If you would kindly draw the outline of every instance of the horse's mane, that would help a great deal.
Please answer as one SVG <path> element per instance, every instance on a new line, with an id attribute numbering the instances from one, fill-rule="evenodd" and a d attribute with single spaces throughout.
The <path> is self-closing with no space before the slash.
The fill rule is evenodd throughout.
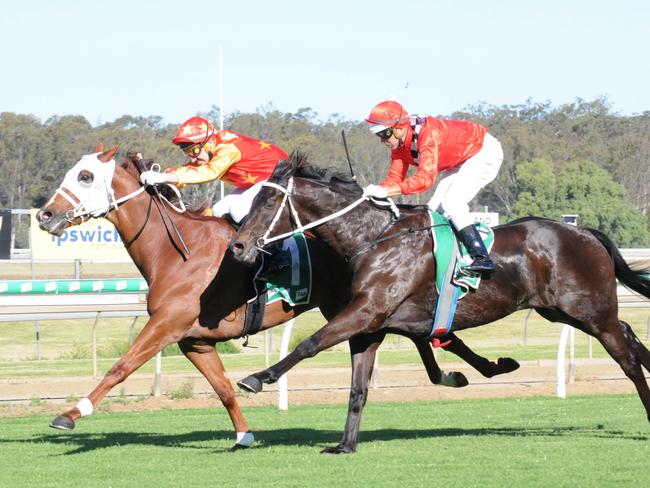
<path id="1" fill-rule="evenodd" d="M 128 152 L 125 160 L 121 166 L 138 180 L 140 174 L 144 171 L 150 170 L 155 162 L 153 159 L 144 159 L 141 154 L 134 151 Z M 188 209 L 188 216 L 199 218 L 207 218 L 203 213 L 210 205 L 209 201 L 205 200 L 195 205 Z M 162 196 L 176 206 L 180 206 L 178 195 L 170 188 L 166 185 L 160 185 L 158 188 Z M 147 191 L 151 194 L 154 190 L 150 188 Z"/>
<path id="2" fill-rule="evenodd" d="M 358 198 L 362 192 L 361 188 L 354 178 L 344 173 L 333 168 L 324 168 L 310 164 L 307 154 L 299 150 L 294 150 L 287 160 L 281 160 L 277 165 L 274 172 L 269 180 L 273 182 L 279 182 L 287 179 L 291 176 L 309 179 L 322 183 L 336 190 Z"/>

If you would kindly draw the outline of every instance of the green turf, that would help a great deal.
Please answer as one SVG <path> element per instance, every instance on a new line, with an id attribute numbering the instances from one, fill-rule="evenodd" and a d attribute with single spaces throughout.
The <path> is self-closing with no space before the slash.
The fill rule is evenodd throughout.
<path id="1" fill-rule="evenodd" d="M 224 409 L 178 410 L 130 413 L 98 413 L 79 422 L 76 431 L 60 432 L 47 428 L 50 417 L 0 418 L 0 461 L 0 487 L 130 486 L 393 487 L 476 487 L 650 486 L 650 429 L 642 407 L 636 395 L 590 397 L 505 399 L 369 404 L 365 410 L 359 449 L 355 455 L 327 456 L 318 453 L 324 447 L 338 443 L 346 411 L 345 405 L 317 405 L 293 406 L 284 414 L 270 407 L 246 409 L 246 415 L 259 440 L 254 448 L 244 451 L 228 452 L 234 436 Z"/>

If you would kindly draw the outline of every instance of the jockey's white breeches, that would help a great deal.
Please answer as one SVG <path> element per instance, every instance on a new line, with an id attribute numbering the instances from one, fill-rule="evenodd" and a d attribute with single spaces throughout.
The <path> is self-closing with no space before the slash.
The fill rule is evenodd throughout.
<path id="1" fill-rule="evenodd" d="M 430 208 L 441 213 L 451 221 L 455 228 L 459 230 L 474 223 L 469 213 L 469 203 L 478 193 L 484 187 L 495 179 L 503 161 L 503 152 L 502 147 L 498 140 L 487 132 L 484 137 L 483 145 L 479 152 L 460 165 L 442 172 L 434 193 L 428 204 Z"/>
<path id="2" fill-rule="evenodd" d="M 257 183 L 253 186 L 245 190 L 237 189 L 232 192 L 217 202 L 212 208 L 213 215 L 219 217 L 229 214 L 236 223 L 240 223 L 243 218 L 249 213 L 253 200 L 262 187 L 263 181 Z"/>

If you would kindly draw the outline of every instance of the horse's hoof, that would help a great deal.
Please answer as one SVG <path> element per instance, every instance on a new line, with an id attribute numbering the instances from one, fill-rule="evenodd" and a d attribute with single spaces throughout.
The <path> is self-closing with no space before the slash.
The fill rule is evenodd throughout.
<path id="1" fill-rule="evenodd" d="M 60 415 L 55 418 L 52 422 L 50 422 L 49 426 L 56 429 L 65 430 L 73 430 L 75 427 L 75 422 L 67 417 L 66 416 Z"/>
<path id="2" fill-rule="evenodd" d="M 231 453 L 232 452 L 240 450 L 247 449 L 251 446 L 246 445 L 236 444 L 230 448 Z"/>
<path id="3" fill-rule="evenodd" d="M 242 389 L 254 393 L 258 393 L 262 391 L 263 387 L 262 383 L 258 380 L 255 376 L 251 375 L 237 382 L 237 385 Z"/>
<path id="4" fill-rule="evenodd" d="M 519 368 L 520 364 L 515 360 L 511 358 L 499 358 L 497 362 L 497 363 L 504 373 L 508 373 L 513 371 Z"/>
<path id="5" fill-rule="evenodd" d="M 339 445 L 332 447 L 325 448 L 320 452 L 323 454 L 348 454 L 353 453 L 356 451 L 355 450 L 344 446 L 340 444 Z"/>
<path id="6" fill-rule="evenodd" d="M 463 373 L 459 372 L 452 372 L 448 373 L 442 372 L 440 384 L 443 386 L 459 388 L 462 387 L 467 386 L 469 383 L 467 379 Z"/>
<path id="7" fill-rule="evenodd" d="M 454 387 L 458 388 L 467 386 L 469 383 L 468 379 L 467 379 L 463 373 L 459 372 L 451 372 L 450 374 L 454 379 Z"/>

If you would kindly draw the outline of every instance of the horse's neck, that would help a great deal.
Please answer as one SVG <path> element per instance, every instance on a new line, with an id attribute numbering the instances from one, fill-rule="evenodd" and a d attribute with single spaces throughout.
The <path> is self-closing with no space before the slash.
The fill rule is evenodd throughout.
<path id="1" fill-rule="evenodd" d="M 182 261 L 184 252 L 181 240 L 189 247 L 191 253 L 199 248 L 203 251 L 218 253 L 224 250 L 234 232 L 231 226 L 225 222 L 203 221 L 195 219 L 186 214 L 180 214 L 161 201 L 144 192 L 125 202 L 116 209 L 112 209 L 107 218 L 115 226 L 124 244 L 128 244 L 127 250 L 133 261 L 147 281 L 152 273 L 161 271 L 154 268 L 161 268 L 155 263 L 161 263 L 159 257 L 173 248 L 173 253 L 178 254 L 178 260 Z M 137 190 L 139 186 L 134 176 L 124 170 L 116 173 L 113 179 L 113 189 L 118 199 Z M 223 256 L 214 256 L 215 260 Z M 179 230 L 177 235 L 174 227 Z"/>
<path id="2" fill-rule="evenodd" d="M 377 238 L 391 221 L 391 212 L 387 209 L 379 209 L 365 202 L 348 213 L 331 220 L 324 225 L 312 230 L 338 254 L 342 257 L 348 256 L 361 246 Z M 303 214 L 309 222 L 324 218 L 353 203 L 353 199 L 345 199 L 338 196 L 336 204 L 327 205 L 328 199 L 318 197 L 303 201 Z M 307 220 L 303 224 L 308 224 Z"/>

